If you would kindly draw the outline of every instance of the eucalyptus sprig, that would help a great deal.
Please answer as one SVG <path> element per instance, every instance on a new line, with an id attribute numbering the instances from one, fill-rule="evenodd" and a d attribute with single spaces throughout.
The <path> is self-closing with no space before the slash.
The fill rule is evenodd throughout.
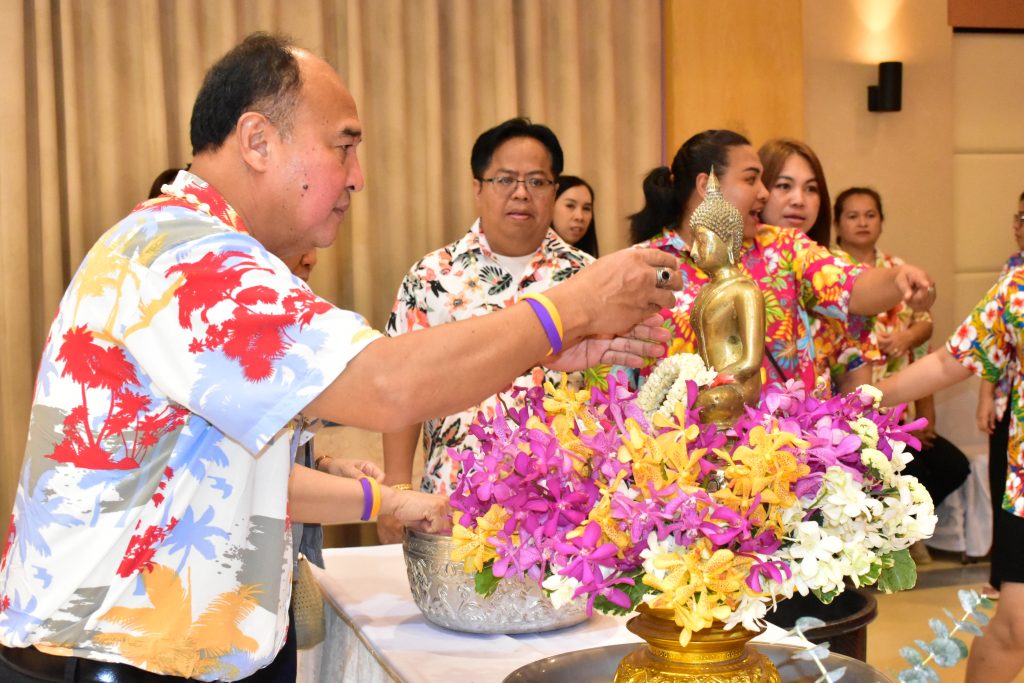
<path id="1" fill-rule="evenodd" d="M 830 655 L 829 645 L 827 642 L 818 644 L 812 642 L 806 637 L 805 632 L 814 629 L 826 626 L 826 622 L 814 617 L 805 617 L 797 619 L 792 629 L 786 633 L 803 641 L 806 645 L 806 649 L 798 651 L 790 656 L 793 659 L 814 661 L 821 675 L 812 683 L 835 683 L 841 679 L 846 672 L 846 667 L 840 667 L 830 672 L 825 668 L 823 660 Z"/>
<path id="2" fill-rule="evenodd" d="M 901 683 L 937 683 L 940 679 L 936 671 L 927 665 L 933 661 L 939 666 L 947 669 L 968 656 L 968 647 L 964 641 L 953 636 L 959 631 L 964 631 L 975 636 L 982 636 L 981 627 L 987 624 L 989 620 L 987 615 L 979 611 L 978 607 L 991 610 L 994 606 L 992 601 L 973 590 L 959 590 L 958 597 L 965 614 L 959 620 L 947 609 L 943 609 L 953 625 L 952 629 L 939 619 L 935 618 L 928 620 L 935 637 L 930 643 L 920 640 L 915 641 L 920 651 L 908 646 L 900 649 L 900 655 L 912 666 L 899 672 L 898 679 Z"/>

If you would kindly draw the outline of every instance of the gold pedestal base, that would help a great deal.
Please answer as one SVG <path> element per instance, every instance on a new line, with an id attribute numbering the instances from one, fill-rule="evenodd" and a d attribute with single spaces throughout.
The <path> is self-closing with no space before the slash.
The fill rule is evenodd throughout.
<path id="1" fill-rule="evenodd" d="M 627 628 L 648 642 L 622 660 L 616 673 L 614 683 L 747 683 L 781 683 L 781 678 L 773 663 L 765 656 L 746 645 L 756 634 L 738 627 L 728 631 L 718 625 L 694 633 L 689 644 L 684 647 L 679 644 L 680 627 L 675 624 L 670 610 L 651 609 L 642 604 L 638 609 L 639 615 L 628 621 Z"/>

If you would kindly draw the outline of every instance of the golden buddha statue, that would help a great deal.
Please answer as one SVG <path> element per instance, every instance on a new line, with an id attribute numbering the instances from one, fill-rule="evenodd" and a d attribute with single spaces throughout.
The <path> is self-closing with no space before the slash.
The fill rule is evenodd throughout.
<path id="1" fill-rule="evenodd" d="M 699 290 L 690 313 L 690 323 L 696 337 L 697 351 L 706 364 L 731 381 L 702 389 L 696 401 L 703 421 L 713 423 L 721 429 L 730 428 L 743 413 L 745 405 L 757 405 L 761 390 L 761 371 L 765 338 L 765 318 L 763 294 L 757 284 L 736 266 L 743 237 L 743 220 L 738 210 L 722 196 L 713 167 L 708 180 L 706 196 L 689 219 L 693 237 L 690 254 L 696 265 L 712 279 Z"/>

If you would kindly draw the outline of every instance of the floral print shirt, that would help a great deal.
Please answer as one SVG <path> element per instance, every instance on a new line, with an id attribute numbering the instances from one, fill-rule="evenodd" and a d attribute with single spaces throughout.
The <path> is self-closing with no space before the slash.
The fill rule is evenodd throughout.
<path id="1" fill-rule="evenodd" d="M 248 233 L 240 217 L 210 185 L 183 171 L 162 196 L 144 203 L 96 241 L 61 301 L 44 350 L 34 393 L 30 431 L 5 548 L 0 559 L 0 642 L 9 647 L 35 646 L 47 652 L 129 664 L 156 673 L 206 680 L 236 680 L 272 662 L 287 633 L 292 563 L 286 487 L 298 444 L 296 415 L 341 373 L 351 359 L 378 336 L 359 315 L 338 309 L 318 297 Z"/>
<path id="2" fill-rule="evenodd" d="M 875 316 L 874 335 L 889 334 L 905 330 L 916 322 L 932 322 L 932 316 L 926 311 L 916 311 L 903 301 L 892 308 Z M 882 379 L 898 372 L 927 354 L 930 348 L 930 342 L 926 341 L 898 356 L 886 356 L 872 363 L 872 380 L 875 384 Z M 877 268 L 894 268 L 904 265 L 904 260 L 876 249 L 874 260 L 871 266 Z M 851 263 L 858 263 L 853 257 L 842 249 L 836 247 L 831 250 L 837 256 Z"/>
<path id="3" fill-rule="evenodd" d="M 466 235 L 457 241 L 426 255 L 414 265 L 401 284 L 386 331 L 391 336 L 486 314 L 512 306 L 523 294 L 543 292 L 573 275 L 594 260 L 591 256 L 565 243 L 550 229 L 517 285 L 510 273 L 495 259 L 477 219 Z M 423 491 L 450 494 L 457 482 L 462 467 L 447 456 L 448 448 L 469 449 L 478 446 L 478 440 L 468 432 L 479 411 L 491 420 L 499 402 L 508 407 L 523 408 L 522 394 L 513 395 L 513 389 L 528 389 L 550 380 L 558 384 L 561 374 L 535 367 L 521 376 L 506 390 L 456 414 L 426 421 L 423 426 L 425 465 L 421 486 Z M 582 384 L 582 373 L 573 373 L 569 379 L 576 387 Z"/>
<path id="4" fill-rule="evenodd" d="M 1008 405 L 1008 399 L 1012 391 L 1014 382 L 1019 372 L 1020 365 L 1015 355 L 1008 365 L 1006 370 L 999 379 L 995 386 L 994 393 L 994 408 L 997 421 L 1002 419 Z M 1024 265 L 1024 252 L 1019 252 L 1012 255 L 1003 266 L 1000 276 L 1004 276 L 1013 270 Z"/>
<path id="5" fill-rule="evenodd" d="M 1024 268 L 1017 268 L 1001 277 L 947 341 L 946 349 L 957 361 L 987 382 L 996 382 L 1011 367 L 1020 368 L 1020 355 L 1024 347 Z M 1010 423 L 1008 454 L 1008 468 L 1002 504 L 1004 509 L 1018 516 L 1024 517 L 1024 489 L 1022 448 L 1024 441 L 1022 430 L 1024 423 L 1024 396 L 1022 392 L 1023 383 L 1016 377 L 1009 395 Z"/>
<path id="6" fill-rule="evenodd" d="M 754 239 L 744 239 L 739 262 L 740 268 L 760 286 L 765 299 L 766 351 L 763 366 L 767 383 L 784 383 L 790 379 L 801 379 L 806 387 L 827 393 L 829 382 L 825 353 L 818 355 L 812 339 L 811 316 L 833 319 L 846 325 L 846 336 L 866 345 L 870 343 L 869 319 L 847 314 L 852 285 L 862 269 L 838 259 L 795 229 L 761 225 Z M 677 256 L 684 286 L 676 294 L 676 307 L 661 313 L 669 318 L 665 325 L 674 332 L 668 354 L 696 352 L 696 339 L 690 324 L 689 315 L 697 293 L 710 278 L 696 266 L 689 254 L 689 247 L 678 233 L 664 229 L 661 235 L 637 246 L 643 248 L 656 248 Z"/>

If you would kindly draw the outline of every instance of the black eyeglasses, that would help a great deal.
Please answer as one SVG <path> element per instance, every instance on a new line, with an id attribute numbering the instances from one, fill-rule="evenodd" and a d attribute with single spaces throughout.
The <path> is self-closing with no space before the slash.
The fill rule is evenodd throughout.
<path id="1" fill-rule="evenodd" d="M 504 195 L 511 195 L 514 191 L 518 184 L 522 183 L 530 194 L 541 195 L 546 193 L 553 189 L 555 185 L 555 181 L 542 177 L 534 176 L 523 179 L 519 179 L 513 176 L 507 175 L 502 175 L 489 178 L 479 178 L 481 182 L 491 183 L 495 190 Z"/>

